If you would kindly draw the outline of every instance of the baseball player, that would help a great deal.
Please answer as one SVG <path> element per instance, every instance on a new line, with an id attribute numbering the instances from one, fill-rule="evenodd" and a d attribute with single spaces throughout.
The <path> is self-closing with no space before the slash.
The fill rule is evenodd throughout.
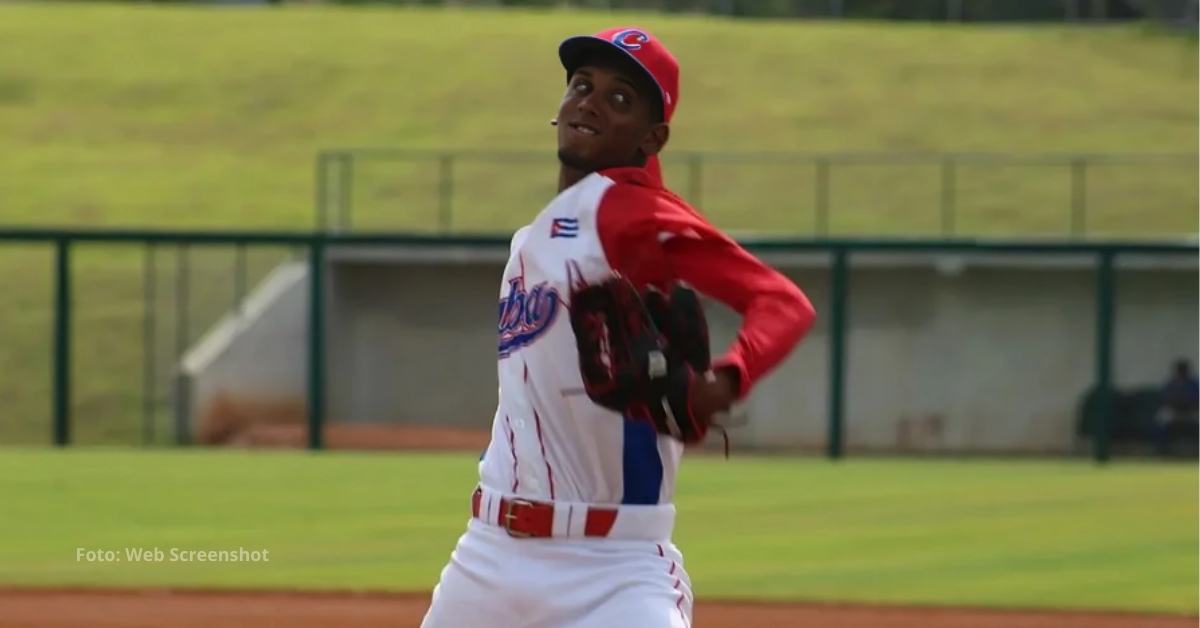
<path id="1" fill-rule="evenodd" d="M 556 116 L 560 193 L 514 236 L 498 297 L 498 401 L 490 444 L 479 462 L 480 484 L 471 497 L 471 520 L 440 577 L 423 628 L 683 628 L 691 625 L 693 596 L 680 552 L 671 541 L 676 509 L 672 502 L 683 446 L 703 439 L 715 416 L 725 411 L 786 356 L 812 324 L 815 314 L 810 302 L 793 283 L 746 252 L 662 184 L 657 156 L 670 139 L 669 123 L 679 101 L 679 65 L 663 43 L 641 28 L 617 28 L 564 40 L 558 51 L 569 82 Z M 692 288 L 730 306 L 743 317 L 739 334 L 725 354 L 710 362 L 703 312 Z"/>

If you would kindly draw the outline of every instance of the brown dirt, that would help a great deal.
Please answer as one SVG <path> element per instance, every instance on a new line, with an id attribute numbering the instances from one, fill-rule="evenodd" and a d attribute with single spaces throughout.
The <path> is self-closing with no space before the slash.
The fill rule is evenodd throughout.
<path id="1" fill-rule="evenodd" d="M 219 394 L 201 414 L 196 430 L 196 442 L 200 444 L 258 448 L 304 448 L 307 444 L 307 429 L 305 408 L 303 400 L 248 398 Z M 330 449 L 371 450 L 376 449 L 419 449 L 480 451 L 487 445 L 490 434 L 487 428 L 459 428 L 392 423 L 349 423 L 330 421 L 324 428 L 324 445 Z"/>
<path id="2" fill-rule="evenodd" d="M 467 450 L 477 453 L 487 446 L 490 436 L 488 430 L 439 427 L 365 424 L 361 425 L 345 424 L 328 425 L 324 433 L 324 444 L 328 449 L 343 450 L 416 450 Z M 236 433 L 225 444 L 235 446 L 258 448 L 301 448 L 307 445 L 307 432 L 304 426 L 259 424 L 251 426 Z"/>
<path id="3" fill-rule="evenodd" d="M 275 626 L 293 628 L 384 628 L 416 628 L 428 604 L 428 595 L 329 593 L 180 591 L 158 590 L 46 590 L 0 589 L 0 625 L 27 628 L 230 628 L 259 628 Z M 695 628 L 1042 628 L 1195 628 L 1197 617 L 1114 613 L 1078 613 L 1039 611 L 1001 611 L 973 609 L 732 602 L 708 601 L 697 604 Z"/>

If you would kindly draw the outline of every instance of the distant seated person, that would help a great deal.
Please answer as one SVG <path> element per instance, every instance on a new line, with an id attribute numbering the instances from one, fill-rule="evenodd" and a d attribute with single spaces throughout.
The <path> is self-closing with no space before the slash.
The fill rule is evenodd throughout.
<path id="1" fill-rule="evenodd" d="M 1156 417 L 1154 438 L 1157 454 L 1169 454 L 1172 440 L 1188 440 L 1194 445 L 1200 431 L 1200 418 L 1197 413 L 1200 408 L 1200 383 L 1192 370 L 1189 361 L 1180 359 L 1174 365 L 1173 373 L 1161 390 L 1161 403 Z"/>

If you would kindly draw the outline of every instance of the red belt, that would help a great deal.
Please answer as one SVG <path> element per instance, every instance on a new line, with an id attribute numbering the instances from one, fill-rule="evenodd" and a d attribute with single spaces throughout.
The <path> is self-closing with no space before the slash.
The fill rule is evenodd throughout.
<path id="1" fill-rule="evenodd" d="M 510 536 L 521 538 L 529 537 L 544 538 L 553 536 L 553 525 L 556 505 L 552 503 L 532 501 L 518 498 L 501 498 L 498 513 L 498 519 L 495 523 L 506 530 Z M 608 535 L 616 519 L 618 512 L 617 508 L 583 507 L 567 506 L 572 509 L 568 516 L 568 527 L 575 510 L 584 511 L 577 514 L 584 517 L 584 537 L 604 537 Z M 482 490 L 477 488 L 472 497 L 472 516 L 480 518 L 482 496 Z"/>

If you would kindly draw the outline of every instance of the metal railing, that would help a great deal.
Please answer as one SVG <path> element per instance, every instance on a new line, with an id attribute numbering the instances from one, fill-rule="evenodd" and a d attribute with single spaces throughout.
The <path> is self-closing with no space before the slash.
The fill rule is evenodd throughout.
<path id="1" fill-rule="evenodd" d="M 774 3 L 755 0 L 526 0 L 508 3 L 516 7 L 527 6 L 544 7 L 551 4 L 572 8 L 608 10 L 633 10 L 678 13 L 704 13 L 723 16 L 767 18 L 876 19 L 922 19 L 932 21 L 1005 21 L 1026 20 L 1101 23 L 1112 21 L 1150 18 L 1185 25 L 1190 21 L 1193 29 L 1197 10 L 1195 0 L 1153 0 L 1128 6 L 1115 7 L 1107 0 L 1069 0 L 1035 3 L 1031 6 L 1024 6 L 1020 3 L 982 3 L 969 0 L 944 0 L 921 3 L 896 2 L 856 3 L 851 0 L 794 0 Z M 499 0 L 454 0 L 456 6 L 495 6 Z M 403 4 L 415 0 L 389 0 Z"/>
<path id="2" fill-rule="evenodd" d="M 304 251 L 307 256 L 309 296 L 307 311 L 307 445 L 313 449 L 322 449 L 326 399 L 325 315 L 324 304 L 326 253 L 331 247 L 424 247 L 454 245 L 501 251 L 508 250 L 508 237 L 441 237 L 388 234 L 341 234 L 278 232 L 131 231 L 98 230 L 0 229 L 0 243 L 50 245 L 54 250 L 52 289 L 53 314 L 52 335 L 46 351 L 52 355 L 51 383 L 52 397 L 52 444 L 64 447 L 72 442 L 73 296 L 77 290 L 72 253 L 81 244 L 120 244 L 144 247 L 143 277 L 151 278 L 157 250 L 173 245 L 185 264 L 189 250 L 202 247 L 233 247 L 238 253 L 231 280 L 237 287 L 234 309 L 239 307 L 246 288 L 245 248 L 251 246 L 287 247 Z M 1117 307 L 1114 285 L 1117 258 L 1128 254 L 1196 258 L 1197 243 L 1155 243 L 1124 241 L 1088 242 L 1022 242 L 955 239 L 929 241 L 852 239 L 764 240 L 743 242 L 750 250 L 761 253 L 778 252 L 827 253 L 830 257 L 829 390 L 827 456 L 842 456 L 847 363 L 850 261 L 856 253 L 1042 254 L 1094 256 L 1096 267 L 1096 293 L 1095 385 L 1102 399 L 1110 399 L 1113 391 L 1114 313 Z M 189 338 L 186 313 L 189 309 L 187 273 L 177 266 L 177 323 L 184 331 L 176 330 L 176 361 L 182 356 Z M 155 404 L 153 349 L 144 345 L 142 407 L 150 420 Z M 1093 439 L 1093 456 L 1100 462 L 1108 459 L 1109 404 L 1102 404 L 1098 436 Z M 152 280 L 143 282 L 143 329 L 154 327 L 148 304 L 155 299 Z M 185 444 L 189 441 L 187 426 L 176 425 L 176 443 Z M 143 333 L 144 344 L 152 335 Z"/>
<path id="3" fill-rule="evenodd" d="M 667 152 L 663 160 L 667 183 L 723 228 L 822 237 L 890 234 L 925 237 L 1020 235 L 1087 237 L 1092 235 L 1157 237 L 1196 233 L 1197 154 L 1067 154 L 1021 155 L 977 153 L 920 154 L 858 153 L 742 153 Z M 347 149 L 322 151 L 316 159 L 315 220 L 318 229 L 342 232 L 376 228 L 432 231 L 441 234 L 504 230 L 518 226 L 513 220 L 531 215 L 553 196 L 555 157 L 542 151 L 436 151 L 385 149 Z M 1170 217 L 1165 226 L 1143 218 L 1149 214 Z M 1011 225 L 1014 219 L 1039 226 L 1034 228 Z M 760 208 L 755 216 L 745 216 L 747 205 Z"/>

